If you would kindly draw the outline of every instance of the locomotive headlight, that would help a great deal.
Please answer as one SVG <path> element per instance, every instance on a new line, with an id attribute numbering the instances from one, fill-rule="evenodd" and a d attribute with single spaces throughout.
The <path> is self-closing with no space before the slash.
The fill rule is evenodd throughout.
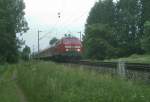
<path id="1" fill-rule="evenodd" d="M 78 52 L 82 51 L 80 50 L 82 49 L 77 49 Z"/>
<path id="2" fill-rule="evenodd" d="M 66 49 L 67 53 L 69 50 L 70 49 Z"/>

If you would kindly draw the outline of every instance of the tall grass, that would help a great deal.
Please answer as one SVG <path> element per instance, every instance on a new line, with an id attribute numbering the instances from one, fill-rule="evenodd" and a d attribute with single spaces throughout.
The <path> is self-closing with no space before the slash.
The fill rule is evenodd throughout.
<path id="1" fill-rule="evenodd" d="M 1 65 L 0 68 L 0 102 L 20 102 L 20 98 L 19 98 L 17 93 L 16 84 L 14 80 L 12 80 L 13 69 L 14 70 L 16 68 L 15 65 Z"/>
<path id="2" fill-rule="evenodd" d="M 18 70 L 18 75 L 17 73 L 18 79 L 18 83 L 22 88 L 24 91 L 30 102 L 150 102 L 150 87 L 149 85 L 139 84 L 121 79 L 113 77 L 112 78 L 110 74 L 103 75 L 99 74 L 93 71 L 85 70 L 81 68 L 71 68 L 71 66 L 58 65 L 58 64 L 47 62 L 41 62 L 37 63 L 31 63 L 21 64 L 17 66 Z"/>

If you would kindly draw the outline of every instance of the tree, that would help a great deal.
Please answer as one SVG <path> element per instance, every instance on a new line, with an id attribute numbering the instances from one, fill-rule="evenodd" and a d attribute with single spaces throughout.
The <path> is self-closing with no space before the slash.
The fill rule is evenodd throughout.
<path id="1" fill-rule="evenodd" d="M 89 16 L 87 20 L 87 25 L 86 23 L 85 29 L 84 44 L 85 53 L 86 57 L 90 58 L 101 59 L 101 60 L 106 58 L 115 57 L 115 53 L 117 53 L 118 52 L 113 50 L 117 48 L 115 48 L 114 45 L 116 45 L 115 37 L 114 33 L 114 29 L 113 27 L 115 23 L 115 6 L 113 2 L 113 0 L 108 0 L 102 1 L 100 0 L 98 3 L 97 1 L 95 5 L 91 10 Z"/>
<path id="2" fill-rule="evenodd" d="M 139 0 L 142 2 L 140 2 L 142 7 L 142 11 L 144 23 L 147 21 L 150 21 L 150 12 L 149 14 L 150 8 L 150 0 Z"/>
<path id="3" fill-rule="evenodd" d="M 105 42 L 104 46 L 105 45 L 109 45 L 108 49 L 104 48 L 105 52 L 110 51 L 114 48 L 116 53 L 110 53 L 114 55 L 109 55 L 109 53 L 105 54 L 105 58 L 117 56 L 119 57 L 128 56 L 132 54 L 136 53 L 140 54 L 145 52 L 144 51 L 141 46 L 141 40 L 144 35 L 144 24 L 146 19 L 148 19 L 150 14 L 148 13 L 150 6 L 149 7 L 150 4 L 148 0 L 118 0 L 117 2 L 113 2 L 113 0 L 99 0 L 99 1 L 95 3 L 94 7 L 91 10 L 89 16 L 87 20 L 87 24 L 85 26 L 85 35 L 84 39 L 85 51 L 87 50 L 89 52 L 90 50 L 93 54 L 94 56 L 93 50 L 98 48 L 93 47 L 91 51 L 89 46 L 95 43 L 94 40 L 90 39 L 95 39 L 100 46 L 100 42 Z M 110 32 L 106 31 L 110 29 Z M 94 30 L 91 30 L 91 26 L 92 28 Z M 97 25 L 97 26 L 95 26 L 93 25 Z M 98 26 L 98 25 L 102 25 L 100 26 Z"/>
<path id="4" fill-rule="evenodd" d="M 143 26 L 141 16 L 142 18 L 141 11 L 141 3 L 140 5 L 139 0 L 120 0 L 116 5 L 116 26 L 115 26 L 118 43 L 118 47 L 120 47 L 121 48 L 123 52 L 121 52 L 122 54 L 120 55 L 125 56 L 126 56 L 130 55 L 134 53 L 142 53 L 141 45 L 140 41 L 143 35 Z"/>
<path id="5" fill-rule="evenodd" d="M 53 45 L 59 40 L 55 37 L 51 39 L 49 43 L 51 45 Z"/>
<path id="6" fill-rule="evenodd" d="M 23 60 L 28 61 L 30 58 L 31 51 L 30 48 L 31 47 L 25 46 L 22 52 L 22 56 Z"/>
<path id="7" fill-rule="evenodd" d="M 144 35 L 142 41 L 141 39 L 142 44 L 142 48 L 148 53 L 150 53 L 150 21 L 147 21 L 144 26 Z"/>
<path id="8" fill-rule="evenodd" d="M 96 2 L 94 6 L 91 10 L 89 16 L 87 20 L 87 25 L 90 25 L 98 23 L 104 24 L 108 24 L 112 26 L 113 26 L 115 14 L 115 6 L 113 2 L 113 0 L 105 0 L 103 1 L 99 0 L 99 2 Z"/>
<path id="9" fill-rule="evenodd" d="M 111 27 L 107 25 L 101 24 L 92 24 L 94 25 L 89 25 L 86 29 L 86 36 L 84 38 L 84 45 L 86 57 L 91 58 L 98 59 L 102 60 L 108 58 L 115 57 L 117 53 L 116 49 L 114 45 L 115 45 L 115 41 L 113 37 L 115 37 L 112 34 L 113 31 Z"/>
<path id="10" fill-rule="evenodd" d="M 2 49 L 0 49 L 0 57 L 1 55 L 0 61 L 15 62 L 17 62 L 18 58 L 18 52 L 19 54 L 18 48 L 19 46 L 18 41 L 19 41 L 16 36 L 16 34 L 20 33 L 21 34 L 27 31 L 28 30 L 28 26 L 26 21 L 24 17 L 25 14 L 23 10 L 25 9 L 25 5 L 23 1 L 24 0 L 0 0 L 0 37 L 0 48 L 4 48 Z"/>
<path id="11" fill-rule="evenodd" d="M 148 53 L 150 53 L 150 43 L 149 45 L 150 41 L 150 12 L 149 14 L 150 8 L 150 0 L 141 0 L 141 12 L 142 16 L 141 20 L 143 25 L 143 34 L 141 42 L 142 44 L 142 48 Z"/>

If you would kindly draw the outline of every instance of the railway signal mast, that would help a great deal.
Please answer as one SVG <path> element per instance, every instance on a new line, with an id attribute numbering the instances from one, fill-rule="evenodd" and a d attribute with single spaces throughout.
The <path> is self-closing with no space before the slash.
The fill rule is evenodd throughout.
<path id="1" fill-rule="evenodd" d="M 40 38 L 39 39 L 40 32 L 43 32 L 39 30 L 38 30 L 38 58 L 39 58 L 40 46 L 40 42 L 39 44 Z"/>
<path id="2" fill-rule="evenodd" d="M 80 35 L 80 42 L 82 39 L 82 32 L 81 31 L 77 33 L 81 34 Z"/>

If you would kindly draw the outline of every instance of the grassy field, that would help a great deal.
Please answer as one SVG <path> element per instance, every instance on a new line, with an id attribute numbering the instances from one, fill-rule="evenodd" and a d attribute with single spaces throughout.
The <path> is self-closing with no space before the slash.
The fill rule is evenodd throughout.
<path id="1" fill-rule="evenodd" d="M 150 102 L 150 86 L 148 83 L 147 85 L 142 82 L 135 82 L 118 78 L 116 76 L 112 77 L 109 73 L 107 74 L 102 73 L 100 74 L 94 71 L 86 70 L 82 67 L 78 68 L 80 66 L 69 66 L 71 65 L 66 66 L 50 62 L 27 62 L 29 63 L 25 63 L 13 65 L 1 65 L 0 68 L 0 102 Z"/>
<path id="2" fill-rule="evenodd" d="M 121 60 L 122 61 L 136 63 L 150 63 L 150 55 L 146 54 L 148 55 L 133 55 L 129 57 L 116 59 L 105 60 L 106 62 L 110 61 L 108 62 L 112 61 L 115 62 Z"/>
<path id="3" fill-rule="evenodd" d="M 31 63 L 26 63 L 17 65 L 17 81 L 18 83 L 21 87 L 24 93 L 27 97 L 29 101 L 30 102 L 150 102 L 150 85 L 145 85 L 144 83 L 140 82 L 133 82 L 128 80 L 120 79 L 116 77 L 113 77 L 109 74 L 99 74 L 94 71 L 84 70 L 86 69 L 70 66 L 66 66 L 57 64 L 50 62 L 29 62 Z"/>

